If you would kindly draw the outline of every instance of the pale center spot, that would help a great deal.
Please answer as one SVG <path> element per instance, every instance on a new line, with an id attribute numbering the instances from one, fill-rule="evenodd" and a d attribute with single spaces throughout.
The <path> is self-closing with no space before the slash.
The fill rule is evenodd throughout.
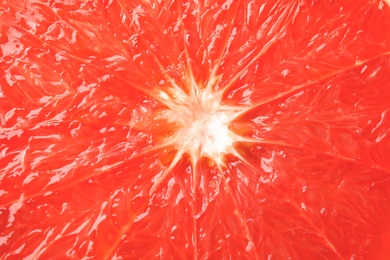
<path id="1" fill-rule="evenodd" d="M 199 90 L 191 95 L 177 95 L 181 97 L 170 101 L 172 106 L 171 117 L 179 126 L 179 130 L 175 133 L 174 140 L 176 147 L 180 153 L 189 153 L 193 159 L 195 161 L 204 156 L 209 158 L 220 164 L 223 164 L 223 155 L 232 151 L 235 138 L 235 134 L 229 130 L 229 124 L 233 116 L 234 112 L 230 111 L 220 104 L 220 96 L 205 90 Z"/>

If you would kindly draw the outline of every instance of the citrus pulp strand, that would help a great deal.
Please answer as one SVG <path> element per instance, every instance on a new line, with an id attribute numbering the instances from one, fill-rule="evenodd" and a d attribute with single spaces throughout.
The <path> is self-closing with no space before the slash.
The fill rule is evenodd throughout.
<path id="1" fill-rule="evenodd" d="M 132 107 L 135 100 L 130 100 L 129 95 L 133 98 L 138 91 L 124 84 L 125 80 L 117 76 L 113 76 L 109 68 L 104 68 L 108 63 L 103 63 L 97 64 L 93 62 L 82 59 L 75 59 L 70 50 L 61 50 L 56 44 L 61 41 L 54 42 L 47 39 L 38 39 L 39 36 L 20 31 L 21 36 L 14 32 L 15 40 L 19 40 L 21 45 L 29 43 L 32 47 L 26 49 L 24 53 L 12 56 L 12 62 L 2 64 L 7 76 L 1 77 L 2 88 L 6 99 L 11 99 L 9 102 L 13 104 L 15 108 L 20 108 L 28 114 L 30 111 L 24 108 L 25 105 L 19 103 L 21 100 L 31 106 L 31 112 L 38 112 L 34 108 L 38 109 L 44 107 L 41 113 L 53 113 L 53 107 L 62 112 L 66 109 L 74 110 L 85 104 L 90 99 L 94 99 L 96 95 L 100 95 L 107 101 L 118 99 L 118 97 L 113 97 L 111 89 L 115 87 L 115 91 L 124 98 L 127 96 L 128 107 Z M 42 54 L 42 46 L 44 43 L 51 47 Z M 97 88 L 104 84 L 107 96 L 105 96 L 101 88 Z M 41 117 L 34 115 L 36 120 Z M 42 59 L 48 62 L 42 64 Z M 73 74 L 69 71 L 77 71 Z M 75 107 L 71 107 L 72 102 Z M 98 89 L 98 93 L 94 93 Z M 50 117 L 50 115 L 44 115 Z"/>
<path id="2" fill-rule="evenodd" d="M 129 103 L 125 104 L 109 96 L 105 96 L 101 88 L 99 92 L 88 92 L 88 95 L 82 94 L 73 98 L 64 98 L 57 100 L 53 98 L 45 103 L 45 107 L 38 109 L 33 113 L 23 108 L 8 111 L 5 115 L 6 121 L 0 137 L 2 141 L 1 148 L 4 154 L 0 160 L 3 168 L 0 172 L 1 180 L 7 195 L 1 198 L 2 203 L 9 203 L 18 198 L 23 190 L 27 190 L 25 196 L 45 192 L 46 188 L 53 185 L 59 187 L 72 183 L 93 173 L 93 169 L 103 167 L 110 160 L 116 161 L 120 163 L 141 151 L 160 146 L 164 140 L 163 136 L 170 135 L 157 126 L 151 124 L 145 109 L 145 99 L 142 95 L 142 102 L 130 113 Z M 80 102 L 88 97 L 105 105 L 97 106 L 90 102 Z M 38 102 L 34 102 L 37 107 L 43 106 Z M 66 156 L 57 156 L 65 152 Z M 133 93 L 133 102 L 136 101 L 134 97 L 136 93 Z M 76 142 L 77 137 L 82 139 Z M 101 97 L 95 93 L 103 94 Z"/>
<path id="3" fill-rule="evenodd" d="M 155 2 L 151 3 L 141 2 L 134 2 L 130 3 L 123 1 L 117 1 L 123 14 L 125 19 L 123 21 L 125 28 L 132 32 L 131 39 L 129 43 L 129 52 L 134 53 L 133 60 L 139 65 L 141 70 L 149 71 L 146 76 L 153 79 L 153 82 L 148 82 L 150 90 L 154 91 L 150 86 L 155 86 L 164 91 L 170 96 L 175 96 L 175 92 L 189 93 L 191 85 L 183 84 L 183 81 L 187 81 L 189 70 L 183 44 L 183 41 L 177 40 L 177 34 L 183 33 L 180 26 L 180 20 L 172 20 L 173 16 L 169 16 L 169 12 L 174 11 L 178 4 L 167 2 Z M 176 29 L 171 29 L 174 25 Z"/>
<path id="4" fill-rule="evenodd" d="M 158 167 L 162 151 L 155 151 L 124 163 L 119 167 L 108 169 L 107 164 L 99 171 L 95 170 L 96 174 L 91 176 L 79 176 L 77 182 L 71 183 L 64 182 L 62 187 L 47 188 L 40 194 L 31 197 L 26 193 L 22 193 L 19 200 L 9 206 L 3 207 L 2 223 L 9 224 L 1 232 L 12 234 L 1 248 L 2 252 L 14 252 L 25 243 L 30 247 L 39 251 L 34 253 L 27 250 L 23 253 L 35 258 L 58 251 L 72 255 L 76 254 L 100 256 L 104 258 L 112 256 L 117 247 L 121 242 L 122 237 L 134 223 L 143 218 L 150 202 L 148 192 L 151 188 L 153 178 L 163 169 Z M 15 226 L 27 222 L 35 223 L 28 229 L 19 229 L 17 233 L 9 232 Z M 37 238 L 32 238 L 35 242 L 29 242 L 29 236 L 33 230 L 42 234 Z M 50 243 L 50 246 L 39 249 L 39 243 Z M 17 240 L 19 236 L 25 237 L 27 240 Z M 49 230 L 46 225 L 51 225 L 56 227 Z M 157 164 L 152 169 L 148 166 L 152 164 Z M 68 203 L 74 199 L 79 203 Z M 64 239 L 68 244 L 60 244 Z M 45 215 L 45 222 L 40 221 Z M 17 207 L 20 203 L 23 207 Z M 106 233 L 110 235 L 101 236 Z"/>
<path id="5" fill-rule="evenodd" d="M 231 126 L 237 133 L 241 132 L 244 136 L 256 138 L 260 141 L 267 142 L 283 143 L 289 146 L 330 154 L 349 160 L 356 160 L 374 166 L 389 170 L 390 165 L 384 155 L 389 149 L 386 145 L 388 138 L 387 132 L 390 128 L 388 110 L 388 101 L 390 96 L 388 80 L 390 79 L 390 65 L 388 57 L 383 57 L 319 83 L 308 89 L 302 90 L 258 107 L 237 119 Z"/>
<path id="6" fill-rule="evenodd" d="M 296 14 L 299 10 L 299 3 L 288 1 L 276 1 L 271 3 L 266 1 L 262 1 L 254 3 L 253 1 L 247 1 L 243 3 L 246 8 L 242 8 L 240 12 L 237 13 L 235 18 L 232 23 L 232 29 L 226 44 L 225 52 L 220 62 L 217 74 L 221 76 L 215 87 L 215 88 L 221 91 L 225 91 L 233 86 L 235 82 L 246 76 L 250 68 L 257 67 L 263 58 L 286 33 L 287 25 L 293 21 Z"/>
<path id="7" fill-rule="evenodd" d="M 229 250 L 234 257 L 242 257 L 255 256 L 255 250 L 249 246 L 247 252 L 245 252 L 247 245 L 251 242 L 250 234 L 247 233 L 245 219 L 242 218 L 241 212 L 238 212 L 234 199 L 230 195 L 225 185 L 224 174 L 221 168 L 211 160 L 207 158 L 203 158 L 198 161 L 196 178 L 197 180 L 194 192 L 193 207 L 193 216 L 196 223 L 196 228 L 194 231 L 197 235 L 196 239 L 197 251 L 197 258 L 211 258 L 223 256 L 224 251 Z"/>
<path id="8" fill-rule="evenodd" d="M 243 5 L 243 1 L 201 1 L 197 2 L 189 1 L 176 1 L 179 3 L 180 23 L 181 27 L 177 38 L 183 42 L 191 72 L 195 84 L 201 88 L 208 87 L 213 87 L 218 77 L 217 72 L 222 58 L 225 53 L 228 39 L 232 32 L 232 24 L 236 13 Z"/>
<path id="9" fill-rule="evenodd" d="M 112 31 L 108 30 L 109 24 L 103 22 L 100 18 L 104 12 L 105 4 L 101 3 L 92 5 L 88 4 L 82 4 L 79 2 L 73 2 L 82 8 L 68 8 L 62 9 L 57 6 L 55 2 L 48 3 L 32 0 L 26 0 L 17 4 L 8 2 L 7 4 L 15 13 L 20 12 L 17 22 L 14 26 L 18 27 L 35 36 L 39 39 L 81 59 L 86 59 L 93 56 L 111 57 L 114 53 L 126 55 L 123 45 L 119 42 Z M 102 29 L 106 29 L 105 35 L 98 31 Z M 81 51 L 81 46 L 88 46 L 88 48 Z M 78 17 L 78 14 L 83 13 L 83 17 Z"/>
<path id="10" fill-rule="evenodd" d="M 312 244 L 303 243 L 300 239 L 304 236 L 297 227 L 293 227 L 290 223 L 285 223 L 285 220 L 289 221 L 294 217 L 294 223 L 299 223 L 300 228 L 308 226 L 300 215 L 296 216 L 296 210 L 294 210 L 287 204 L 280 206 L 290 213 L 285 216 L 281 215 L 280 209 L 278 204 L 282 204 L 286 195 L 284 187 L 280 186 L 276 189 L 270 184 L 273 160 L 278 155 L 275 155 L 276 149 L 269 149 L 258 146 L 251 145 L 248 147 L 241 144 L 236 144 L 236 149 L 239 154 L 229 157 L 229 161 L 228 165 L 231 165 L 227 174 L 228 185 L 230 186 L 230 196 L 234 197 L 236 202 L 237 211 L 242 213 L 245 217 L 246 221 L 246 227 L 251 236 L 251 244 L 256 252 L 257 258 L 261 259 L 269 257 L 285 258 L 292 257 L 304 257 L 306 252 L 307 256 L 314 256 L 318 258 L 331 257 L 338 260 L 340 257 L 335 250 L 322 239 L 320 235 L 316 234 L 311 235 Z M 289 234 L 283 231 L 273 230 L 279 227 L 275 223 L 282 223 L 291 227 L 287 228 L 293 230 L 297 233 Z M 289 240 L 281 241 L 276 238 L 281 234 L 285 237 L 292 235 Z M 276 247 L 278 248 L 277 253 L 272 249 Z M 276 172 L 273 181 L 277 181 Z M 305 250 L 299 248 L 301 243 Z"/>
<path id="11" fill-rule="evenodd" d="M 22 202 L 23 207 L 15 211 L 15 203 L 10 207 L 8 212 L 3 215 L 3 220 L 8 224 L 13 218 L 12 225 L 23 225 L 22 223 L 30 223 L 27 228 L 17 230 L 13 232 L 8 229 L 13 227 L 7 227 L 2 231 L 12 234 L 2 246 L 1 251 L 6 253 L 6 257 L 15 254 L 20 257 L 39 258 L 47 252 L 52 252 L 58 250 L 63 256 L 76 254 L 85 255 L 87 251 L 87 242 L 83 246 L 77 245 L 78 237 L 82 236 L 86 237 L 90 235 L 89 231 L 96 232 L 96 224 L 93 228 L 94 221 L 105 219 L 99 212 L 103 204 L 102 197 L 107 196 L 107 192 L 102 189 L 91 189 L 92 184 L 83 183 L 83 189 L 76 185 L 70 187 L 70 189 L 64 189 L 59 192 L 48 192 L 42 195 L 30 198 Z M 65 240 L 68 244 L 63 249 L 55 245 Z M 77 200 L 78 204 L 68 203 L 69 197 Z M 83 207 L 82 211 L 77 210 L 77 207 Z M 18 237 L 23 237 L 23 240 L 19 240 Z M 24 249 L 20 253 L 20 248 Z M 51 229 L 48 225 L 52 226 Z"/>
<path id="12" fill-rule="evenodd" d="M 19 45 L 23 46 L 30 43 L 32 39 L 40 51 L 43 45 L 54 52 L 56 63 L 64 63 L 68 60 L 75 60 L 81 62 L 81 66 L 77 69 L 81 72 L 85 65 L 89 65 L 105 73 L 116 77 L 125 82 L 129 91 L 134 88 L 141 89 L 150 96 L 158 97 L 159 91 L 152 89 L 157 86 L 168 87 L 161 82 L 166 81 L 166 75 L 161 71 L 161 67 L 155 62 L 156 57 L 149 53 L 141 57 L 138 53 L 144 53 L 149 47 L 141 44 L 141 48 L 137 50 L 135 44 L 136 39 L 130 40 L 137 36 L 137 31 L 123 20 L 122 26 L 113 28 L 111 23 L 102 25 L 101 21 L 111 16 L 108 10 L 120 10 L 121 6 L 113 5 L 106 6 L 103 2 L 96 6 L 85 5 L 85 16 L 81 19 L 77 16 L 78 12 L 70 9 L 62 10 L 45 4 L 29 1 L 26 5 L 32 10 L 24 11 L 22 7 L 10 6 L 28 14 L 20 17 L 9 29 L 18 30 L 19 36 L 23 39 Z M 145 68 L 153 69 L 154 73 L 140 74 Z M 25 54 L 34 56 L 28 48 Z M 80 51 L 79 46 L 84 46 L 84 50 Z M 101 30 L 107 32 L 102 34 Z"/>
<path id="13" fill-rule="evenodd" d="M 153 257 L 163 257 L 194 258 L 197 248 L 195 241 L 194 230 L 196 230 L 193 207 L 194 195 L 191 190 L 193 179 L 193 167 L 189 155 L 184 155 L 180 161 L 176 164 L 165 178 L 155 187 L 147 207 L 143 213 L 127 231 L 117 249 L 115 253 L 115 257 L 145 259 Z M 139 196 L 147 196 L 151 193 L 149 189 Z"/>
<path id="14" fill-rule="evenodd" d="M 4 171 L 14 173 L 7 175 L 3 175 L 1 180 L 8 194 L 1 198 L 1 204 L 8 204 L 22 193 L 27 197 L 31 195 L 44 193 L 54 188 L 59 189 L 64 186 L 78 181 L 94 174 L 92 169 L 106 165 L 108 159 L 114 157 L 120 161 L 128 158 L 131 151 L 137 149 L 126 140 L 126 133 L 122 133 L 122 139 L 117 137 L 114 139 L 108 140 L 100 134 L 89 134 L 90 138 L 84 137 L 83 142 L 74 143 L 73 138 L 60 132 L 55 135 L 53 129 L 48 129 L 53 131 L 49 136 L 35 134 L 28 132 L 24 133 L 18 141 L 24 141 L 19 147 L 12 147 L 10 144 L 11 149 L 1 161 L 6 164 Z M 91 128 L 82 127 L 81 131 L 85 130 L 89 132 Z M 23 154 L 25 158 L 20 158 L 17 154 Z M 66 152 L 66 156 L 57 156 Z M 63 123 L 59 127 L 67 127 Z M 107 151 L 111 154 L 106 155 Z M 12 139 L 10 143 L 15 142 Z"/>
<path id="15" fill-rule="evenodd" d="M 247 191 L 246 196 L 254 196 L 249 201 L 257 201 L 256 205 L 258 213 L 252 216 L 257 225 L 248 225 L 254 238 L 259 238 L 254 244 L 263 250 L 267 247 L 260 243 L 274 243 L 270 248 L 279 247 L 278 252 L 292 254 L 290 257 L 302 256 L 304 252 L 318 253 L 324 251 L 323 256 L 345 258 L 358 253 L 362 244 L 366 244 L 367 252 L 374 252 L 383 248 L 383 243 L 374 237 L 388 234 L 389 225 L 385 223 L 386 215 L 390 214 L 386 198 L 388 194 L 387 189 L 381 190 L 390 185 L 390 176 L 388 172 L 371 168 L 330 156 L 304 151 L 298 149 L 268 144 L 252 145 L 251 154 L 241 155 L 246 158 L 256 158 L 260 161 L 261 171 L 259 170 L 256 178 L 246 179 L 240 172 L 244 172 L 245 162 L 234 160 L 238 167 L 234 167 L 229 174 L 232 180 L 238 181 L 241 187 L 240 192 Z M 306 238 L 311 244 L 304 245 L 291 243 Z M 248 204 L 243 204 L 242 212 L 250 212 Z M 260 227 L 270 230 L 259 237 Z M 285 234 L 282 239 L 278 234 Z M 284 237 L 290 237 L 287 242 Z"/>
<path id="16" fill-rule="evenodd" d="M 307 86 L 344 71 L 359 66 L 363 63 L 386 54 L 390 53 L 390 33 L 379 33 L 373 24 L 390 25 L 390 9 L 386 6 L 379 10 L 380 1 L 362 3 L 357 10 L 349 7 L 353 2 L 343 2 L 333 3 L 326 1 L 321 3 L 303 4 L 284 34 L 274 45 L 251 66 L 245 72 L 239 79 L 229 83 L 230 89 L 225 91 L 225 101 L 230 104 L 249 104 L 265 102 L 271 97 L 279 96 L 281 93 L 296 90 L 298 86 Z M 325 8 L 326 12 L 318 11 Z M 366 8 L 359 9 L 365 4 Z M 330 6 L 326 9 L 324 5 Z"/>

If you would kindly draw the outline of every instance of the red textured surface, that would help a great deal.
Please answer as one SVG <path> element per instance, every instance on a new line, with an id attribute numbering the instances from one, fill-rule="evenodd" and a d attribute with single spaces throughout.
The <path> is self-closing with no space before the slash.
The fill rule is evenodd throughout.
<path id="1" fill-rule="evenodd" d="M 88 256 L 103 259 L 389 259 L 390 217 L 390 7 L 384 0 L 364 1 L 302 1 L 137 1 L 114 0 L 98 1 L 8 1 L 0 2 L 0 259 L 81 259 Z M 237 113 L 228 126 L 231 131 L 241 138 L 234 143 L 234 152 L 220 155 L 225 163 L 219 166 L 215 158 L 200 157 L 197 161 L 185 152 L 174 162 L 181 144 L 172 141 L 179 126 L 164 116 L 170 108 L 160 95 L 163 90 L 172 101 L 179 92 L 175 87 L 187 94 L 210 88 L 210 95 L 222 93 L 221 106 L 231 108 Z"/>

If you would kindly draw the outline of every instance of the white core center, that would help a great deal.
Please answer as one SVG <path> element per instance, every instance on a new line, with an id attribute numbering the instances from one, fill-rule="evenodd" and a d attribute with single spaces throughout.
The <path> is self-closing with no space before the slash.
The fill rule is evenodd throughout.
<path id="1" fill-rule="evenodd" d="M 214 158 L 220 155 L 227 150 L 227 147 L 230 146 L 233 140 L 229 134 L 228 126 L 229 122 L 228 117 L 222 112 L 209 111 L 208 114 L 205 110 L 201 112 L 195 112 L 186 119 L 183 120 L 183 128 L 178 132 L 178 136 L 185 150 L 189 151 L 196 157 L 207 156 Z"/>
<path id="2" fill-rule="evenodd" d="M 229 130 L 229 124 L 233 115 L 233 112 L 225 109 L 220 103 L 220 98 L 214 94 L 201 90 L 193 96 L 186 96 L 178 97 L 175 101 L 176 108 L 171 111 L 171 119 L 179 125 L 179 129 L 176 133 L 175 138 L 175 143 L 179 151 L 183 153 L 188 152 L 195 161 L 203 156 L 205 156 L 221 164 L 223 154 L 229 153 L 233 149 L 234 133 Z"/>

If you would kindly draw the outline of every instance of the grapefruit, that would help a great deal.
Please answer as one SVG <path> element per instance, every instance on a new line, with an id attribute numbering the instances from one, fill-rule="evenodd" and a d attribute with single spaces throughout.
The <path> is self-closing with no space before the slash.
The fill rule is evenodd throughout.
<path id="1" fill-rule="evenodd" d="M 390 215 L 390 9 L 388 0 L 324 0 L 232 1 L 150 0 L 146 1 L 104 0 L 5 1 L 0 6 L 0 259 L 352 259 L 389 259 Z"/>

